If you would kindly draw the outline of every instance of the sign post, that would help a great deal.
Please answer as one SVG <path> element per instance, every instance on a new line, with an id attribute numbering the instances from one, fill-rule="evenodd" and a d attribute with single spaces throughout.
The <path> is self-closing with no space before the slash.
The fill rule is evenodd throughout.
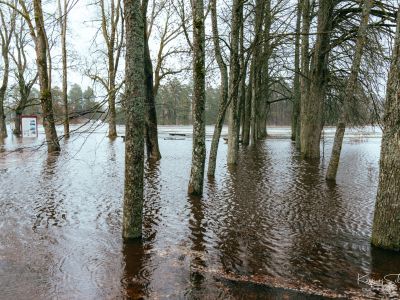
<path id="1" fill-rule="evenodd" d="M 31 115 L 22 115 L 21 118 L 21 127 L 22 137 L 37 137 L 38 135 L 38 131 L 37 116 Z"/>

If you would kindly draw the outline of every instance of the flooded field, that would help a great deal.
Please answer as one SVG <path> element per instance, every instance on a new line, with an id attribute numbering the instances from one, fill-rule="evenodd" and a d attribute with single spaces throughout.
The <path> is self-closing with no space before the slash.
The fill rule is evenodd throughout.
<path id="1" fill-rule="evenodd" d="M 106 137 L 105 127 L 90 133 L 77 133 L 68 141 L 61 141 L 62 151 L 59 156 L 47 156 L 45 148 L 35 149 L 41 140 L 21 140 L 9 137 L 0 153 L 0 299 L 111 299 L 120 298 L 183 299 L 227 299 L 234 298 L 257 299 L 319 299 L 323 297 L 356 298 L 379 298 L 388 294 L 397 299 L 397 286 L 379 285 L 386 275 L 400 273 L 400 254 L 372 249 L 369 242 L 377 184 L 380 141 L 380 133 L 354 131 L 346 138 L 336 185 L 327 185 L 324 178 L 330 152 L 332 131 L 328 128 L 324 145 L 325 155 L 320 162 L 308 163 L 300 159 L 298 152 L 288 137 L 288 128 L 271 128 L 270 135 L 281 138 L 268 138 L 253 147 L 241 148 L 238 168 L 226 168 L 226 144 L 221 143 L 215 180 L 206 179 L 204 198 L 189 198 L 186 194 L 191 162 L 191 139 L 167 140 L 170 132 L 190 132 L 190 127 L 160 127 L 160 146 L 163 157 L 159 163 L 146 165 L 145 180 L 146 198 L 143 242 L 123 243 L 121 236 L 124 158 L 124 143 L 120 138 L 111 143 Z"/>

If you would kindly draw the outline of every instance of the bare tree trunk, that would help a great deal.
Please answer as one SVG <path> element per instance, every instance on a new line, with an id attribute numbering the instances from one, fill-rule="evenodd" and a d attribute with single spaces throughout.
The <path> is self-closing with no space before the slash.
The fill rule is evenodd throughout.
<path id="1" fill-rule="evenodd" d="M 69 124 L 68 101 L 68 78 L 67 51 L 67 47 L 66 43 L 67 39 L 67 24 L 68 6 L 66 0 L 63 1 L 63 6 L 61 6 L 61 0 L 58 0 L 58 8 L 60 21 L 61 35 L 61 45 L 62 67 L 62 96 L 64 108 L 64 137 L 69 139 Z"/>
<path id="2" fill-rule="evenodd" d="M 238 128 L 237 135 L 238 143 L 240 143 L 240 134 L 241 126 L 243 126 L 244 114 L 245 108 L 246 88 L 246 84 L 247 66 L 248 60 L 245 59 L 245 53 L 246 51 L 244 45 L 244 30 L 243 21 L 241 21 L 242 25 L 240 28 L 239 51 L 239 78 L 240 82 L 239 83 L 238 100 L 239 104 L 238 113 Z"/>
<path id="3" fill-rule="evenodd" d="M 6 124 L 5 120 L 6 118 L 4 110 L 4 101 L 7 88 L 8 84 L 9 70 L 8 47 L 7 46 L 6 53 L 4 53 L 5 52 L 4 45 L 1 46 L 3 46 L 3 61 L 4 65 L 3 76 L 2 84 L 0 88 L 0 141 L 8 136 L 7 131 Z"/>
<path id="4" fill-rule="evenodd" d="M 215 173 L 216 164 L 218 148 L 225 115 L 226 111 L 226 106 L 228 99 L 228 76 L 227 67 L 223 59 L 221 51 L 219 37 L 217 19 L 217 11 L 216 6 L 217 0 L 211 0 L 211 15 L 213 38 L 216 59 L 219 67 L 221 79 L 220 96 L 219 108 L 211 145 L 207 175 L 212 177 Z"/>
<path id="5" fill-rule="evenodd" d="M 144 22 L 142 14 L 140 0 L 124 0 L 124 12 L 126 23 L 126 46 L 125 93 L 126 127 L 125 154 L 125 181 L 124 196 L 123 219 L 123 237 L 127 239 L 141 238 L 142 232 L 143 204 L 144 191 L 143 193 L 144 179 L 144 129 L 145 101 L 146 93 L 144 84 L 145 80 L 144 72 L 145 68 L 144 55 L 145 51 L 144 30 Z"/>
<path id="6" fill-rule="evenodd" d="M 299 138 L 298 136 L 300 129 L 299 117 L 300 113 L 300 103 L 301 99 L 300 82 L 300 38 L 301 22 L 302 4 L 302 0 L 298 0 L 297 11 L 296 27 L 295 46 L 295 55 L 294 62 L 295 70 L 293 86 L 293 102 L 292 115 L 291 134 L 291 138 L 294 142 Z"/>
<path id="7" fill-rule="evenodd" d="M 324 0 L 320 1 L 318 15 L 317 36 L 312 59 L 310 72 L 311 82 L 309 93 L 304 99 L 304 104 L 302 98 L 302 109 L 301 132 L 301 153 L 304 158 L 320 158 L 320 139 L 323 126 L 324 103 L 325 99 L 328 70 L 328 60 L 330 40 L 330 33 L 332 28 L 333 16 L 333 11 L 336 1 L 332 0 Z"/>
<path id="8" fill-rule="evenodd" d="M 267 137 L 267 130 L 266 126 L 267 116 L 267 108 L 269 97 L 269 89 L 268 89 L 270 78 L 268 73 L 269 59 L 268 57 L 265 57 L 266 61 L 263 65 L 262 77 L 260 81 L 260 85 L 259 87 L 260 91 L 259 93 L 260 101 L 258 102 L 257 117 L 256 116 L 257 124 L 257 140 L 262 139 Z"/>
<path id="9" fill-rule="evenodd" d="M 243 4 L 242 0 L 234 0 L 232 6 L 231 34 L 230 51 L 230 63 L 229 86 L 229 94 L 230 104 L 229 109 L 228 138 L 228 143 L 227 164 L 233 165 L 237 163 L 238 145 L 239 119 L 239 101 L 238 96 L 240 79 L 239 72 L 240 74 L 239 55 L 239 43 L 240 27 L 242 26 L 243 12 Z"/>
<path id="10" fill-rule="evenodd" d="M 59 19 L 61 31 L 61 39 L 62 61 L 62 97 L 64 109 L 64 138 L 70 138 L 69 123 L 68 98 L 68 91 L 67 74 L 68 76 L 67 67 L 68 69 L 67 60 L 66 40 L 67 22 L 68 6 L 66 0 L 63 1 L 63 7 L 61 4 L 61 0 L 58 0 L 59 15 Z"/>
<path id="11" fill-rule="evenodd" d="M 239 93 L 240 97 L 240 134 L 241 142 L 243 143 L 244 132 L 244 128 L 246 103 L 246 84 L 245 79 L 246 81 L 246 75 L 243 75 L 240 84 L 240 89 Z M 247 68 L 247 64 L 245 64 L 244 67 Z"/>
<path id="12" fill-rule="evenodd" d="M 4 102 L 8 81 L 8 73 L 9 71 L 8 62 L 5 61 L 5 62 L 2 87 L 1 85 L 0 90 L 0 141 L 8 136 L 7 131 L 6 124 L 5 120 L 6 118 L 4 110 Z"/>
<path id="13" fill-rule="evenodd" d="M 255 18 L 254 31 L 255 31 L 253 55 L 252 60 L 253 71 L 252 86 L 251 85 L 252 93 L 251 103 L 250 132 L 250 144 L 255 144 L 260 135 L 259 129 L 260 109 L 260 104 L 262 84 L 261 78 L 262 68 L 262 63 L 260 66 L 260 61 L 262 61 L 261 52 L 262 38 L 263 32 L 262 32 L 264 16 L 265 14 L 264 10 L 265 6 L 265 0 L 257 0 L 255 10 Z M 268 23 L 265 25 L 268 26 Z"/>
<path id="14" fill-rule="evenodd" d="M 254 67 L 254 63 L 252 62 L 250 66 L 250 70 L 249 83 L 248 83 L 246 96 L 244 110 L 243 130 L 242 145 L 246 146 L 249 145 L 250 137 L 250 130 L 251 114 L 252 90 L 252 86 Z"/>
<path id="15" fill-rule="evenodd" d="M 361 20 L 356 41 L 356 47 L 353 59 L 350 76 L 349 76 L 343 97 L 344 102 L 337 126 L 332 151 L 332 153 L 326 175 L 326 179 L 332 181 L 336 180 L 336 176 L 338 168 L 345 130 L 346 124 L 348 120 L 348 114 L 351 102 L 353 102 L 355 88 L 356 88 L 361 61 L 365 44 L 370 11 L 374 0 L 366 0 L 363 5 Z"/>
<path id="16" fill-rule="evenodd" d="M 248 62 L 245 58 L 244 37 L 244 26 L 241 26 L 240 39 L 240 75 L 239 98 L 239 123 L 238 138 L 240 144 L 240 128 L 242 131 L 241 138 L 243 144 L 243 136 L 245 113 L 246 91 L 246 84 L 247 68 Z"/>
<path id="17" fill-rule="evenodd" d="M 15 127 L 13 132 L 16 136 L 21 134 L 21 118 L 26 105 L 28 101 L 29 93 L 31 89 L 29 85 L 25 85 L 25 82 L 23 78 L 21 78 L 22 82 L 19 82 L 20 88 L 20 100 L 15 110 Z"/>
<path id="18" fill-rule="evenodd" d="M 25 79 L 27 67 L 27 61 L 26 50 L 27 44 L 25 38 L 26 38 L 24 28 L 25 23 L 22 19 L 19 28 L 19 30 L 14 32 L 14 51 L 10 52 L 10 55 L 13 60 L 16 67 L 15 78 L 17 82 L 19 94 L 19 100 L 17 103 L 15 110 L 15 127 L 12 133 L 16 135 L 21 135 L 21 117 L 29 101 L 29 97 L 33 86 L 36 82 L 38 77 L 38 73 L 30 80 Z"/>
<path id="19" fill-rule="evenodd" d="M 114 139 L 117 137 L 116 122 L 116 110 L 115 106 L 116 96 L 116 92 L 115 87 L 116 89 L 115 80 L 114 59 L 113 49 L 109 54 L 109 77 L 110 81 L 109 86 L 109 93 L 108 98 L 109 110 L 108 114 L 109 130 L 108 136 L 110 139 Z"/>
<path id="20" fill-rule="evenodd" d="M 30 82 L 26 83 L 24 76 L 26 61 L 22 62 L 21 60 L 16 61 L 18 72 L 17 77 L 19 89 L 20 99 L 15 110 L 15 127 L 12 133 L 16 135 L 21 135 L 21 117 L 29 101 L 29 97 L 33 86 L 37 79 L 37 74 Z M 25 51 L 21 47 L 18 51 Z"/>
<path id="21" fill-rule="evenodd" d="M 153 67 L 150 55 L 149 47 L 148 43 L 147 24 L 147 8 L 148 0 L 144 0 L 146 1 L 142 1 L 142 8 L 143 18 L 145 26 L 144 34 L 145 50 L 144 56 L 145 62 L 145 75 L 146 97 L 146 122 L 145 129 L 147 157 L 152 160 L 156 161 L 161 159 L 161 154 L 159 149 L 158 138 L 157 117 L 156 113 L 155 98 L 153 86 Z"/>
<path id="22" fill-rule="evenodd" d="M 4 106 L 5 90 L 4 93 L 2 89 L 0 89 L 0 141 L 8 136 L 7 132 L 6 123 L 5 121 L 6 117 L 4 111 Z"/>
<path id="23" fill-rule="evenodd" d="M 204 6 L 203 0 L 193 0 L 192 3 L 193 27 L 193 81 L 194 85 L 193 90 L 192 108 L 193 116 L 193 137 L 192 162 L 190 178 L 188 188 L 188 193 L 192 195 L 202 195 L 203 191 L 204 173 L 206 153 L 205 140 L 205 47 Z"/>
<path id="24" fill-rule="evenodd" d="M 253 77 L 251 83 L 251 89 L 252 93 L 251 100 L 251 104 L 250 125 L 250 136 L 249 141 L 251 145 L 255 145 L 258 136 L 256 122 L 257 124 L 257 101 L 259 93 L 258 93 L 257 89 L 259 88 L 259 84 L 260 74 L 258 71 L 257 62 L 258 57 L 254 53 L 252 65 L 253 63 Z"/>
<path id="25" fill-rule="evenodd" d="M 246 51 L 244 45 L 244 26 L 241 26 L 240 29 L 240 76 L 239 99 L 240 103 L 239 108 L 239 118 L 240 122 L 239 131 L 241 128 L 241 135 L 242 143 L 243 145 L 244 129 L 245 125 L 246 103 L 246 84 L 247 70 L 248 60 L 245 59 L 245 53 Z"/>
<path id="26" fill-rule="evenodd" d="M 260 74 L 258 83 L 259 85 L 257 88 L 258 94 L 257 98 L 259 98 L 258 104 L 259 106 L 257 110 L 257 139 L 262 139 L 267 137 L 267 130 L 266 126 L 267 120 L 267 107 L 269 102 L 270 92 L 270 58 L 272 54 L 272 50 L 270 34 L 271 26 L 272 22 L 271 9 L 271 0 L 263 0 L 263 5 L 264 17 L 258 22 L 261 22 L 261 26 L 260 30 L 262 30 L 262 23 L 264 23 L 264 26 L 262 38 L 263 51 L 260 58 L 261 62 L 261 65 L 259 70 Z"/>
<path id="27" fill-rule="evenodd" d="M 311 15 L 310 0 L 301 0 L 302 23 L 301 28 L 302 33 L 301 40 L 301 55 L 300 59 L 301 69 L 300 88 L 301 92 L 300 99 L 300 115 L 298 118 L 298 132 L 296 138 L 296 147 L 301 150 L 301 127 L 304 111 L 305 113 L 305 106 L 306 100 L 309 94 L 310 84 L 310 73 L 309 69 L 310 65 L 309 52 L 309 37 L 311 21 Z"/>
<path id="28" fill-rule="evenodd" d="M 33 0 L 34 12 L 34 16 L 36 27 L 36 41 L 35 46 L 39 79 L 40 95 L 43 117 L 43 124 L 45 131 L 48 153 L 60 151 L 60 147 L 55 126 L 52 102 L 51 88 L 48 70 L 47 59 L 47 55 L 51 55 L 47 51 L 47 38 L 45 30 L 42 8 L 41 0 Z"/>
<path id="29" fill-rule="evenodd" d="M 381 153 L 379 183 L 373 223 L 371 243 L 376 246 L 393 250 L 400 250 L 400 223 L 399 221 L 400 211 L 400 131 L 399 127 L 400 121 L 400 99 L 398 95 L 400 94 L 400 14 L 398 11 L 397 22 L 397 28 L 391 66 L 388 81 L 385 107 L 384 124 Z"/>
<path id="30" fill-rule="evenodd" d="M 15 114 L 14 127 L 15 127 L 13 131 L 13 135 L 14 134 L 18 136 L 21 135 L 22 131 L 21 133 L 21 119 L 22 113 L 19 112 Z"/>
<path id="31" fill-rule="evenodd" d="M 159 149 L 158 138 L 157 116 L 156 113 L 155 99 L 153 91 L 153 72 L 147 38 L 145 41 L 145 60 L 146 94 L 146 143 L 147 155 L 149 159 L 156 161 L 161 159 L 161 154 Z"/>
<path id="32" fill-rule="evenodd" d="M 118 41 L 118 26 L 120 19 L 120 14 L 121 0 L 110 0 L 110 17 L 106 13 L 104 0 L 100 0 L 99 3 L 101 8 L 102 30 L 103 35 L 107 48 L 108 70 L 108 80 L 107 84 L 108 98 L 108 104 L 109 108 L 108 115 L 109 131 L 108 136 L 111 140 L 117 138 L 116 121 L 116 108 L 115 106 L 117 89 L 116 82 L 116 78 L 119 61 L 122 45 L 121 41 L 123 40 L 123 29 L 122 31 L 119 44 Z M 122 20 L 121 21 L 121 25 L 123 25 Z M 109 29 L 108 26 L 108 21 L 109 23 Z"/>
<path id="33" fill-rule="evenodd" d="M 12 14 L 9 26 L 8 26 L 2 11 L 0 9 L 0 19 L 1 23 L 0 25 L 4 28 L 0 28 L 1 53 L 3 60 L 3 76 L 2 83 L 0 87 L 0 142 L 8 136 L 7 131 L 5 119 L 6 119 L 4 108 L 4 102 L 7 89 L 8 85 L 9 77 L 10 66 L 9 61 L 9 51 L 11 39 L 13 33 L 15 29 L 15 10 Z"/>

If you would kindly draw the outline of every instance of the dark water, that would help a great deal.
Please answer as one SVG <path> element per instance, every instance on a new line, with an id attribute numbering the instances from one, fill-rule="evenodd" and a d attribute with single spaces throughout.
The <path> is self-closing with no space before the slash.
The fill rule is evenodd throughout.
<path id="1" fill-rule="evenodd" d="M 256 299 L 296 299 L 330 297 L 379 298 L 384 295 L 375 287 L 357 281 L 358 275 L 381 280 L 387 274 L 400 274 L 400 255 L 371 248 L 369 242 L 377 182 L 380 139 L 346 139 L 337 185 L 327 185 L 323 178 L 328 159 L 313 163 L 303 162 L 289 139 L 269 139 L 247 149 L 241 149 L 238 167 L 230 170 L 226 166 L 226 144 L 221 145 L 215 180 L 206 180 L 204 198 L 189 198 L 186 194 L 191 156 L 191 139 L 172 141 L 159 139 L 163 158 L 159 163 L 146 166 L 146 198 L 143 242 L 123 243 L 121 236 L 121 213 L 123 193 L 123 161 L 124 145 L 121 138 L 111 143 L 102 132 L 89 135 L 81 134 L 62 144 L 63 152 L 58 156 L 47 156 L 44 150 L 21 149 L 11 153 L 7 150 L 18 141 L 9 141 L 0 157 L 0 299 L 113 299 L 117 298 L 226 299 L 233 298 Z M 325 152 L 330 153 L 331 140 L 327 142 Z"/>

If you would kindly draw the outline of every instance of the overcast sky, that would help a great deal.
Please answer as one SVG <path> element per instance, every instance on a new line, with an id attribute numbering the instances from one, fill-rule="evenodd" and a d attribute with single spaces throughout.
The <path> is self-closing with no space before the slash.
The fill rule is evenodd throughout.
<path id="1" fill-rule="evenodd" d="M 97 13 L 95 7 L 88 5 L 88 0 L 80 0 L 70 12 L 68 16 L 69 19 L 68 24 L 68 45 L 72 51 L 77 53 L 82 58 L 90 55 L 90 49 L 93 38 L 97 30 L 94 26 L 98 25 L 92 22 L 98 19 Z M 85 66 L 83 64 L 80 68 L 78 64 L 78 71 L 70 70 L 69 75 L 69 84 L 77 83 L 84 87 L 92 84 L 91 80 L 83 75 Z M 55 84 L 61 84 L 61 80 L 57 80 L 57 78 L 53 78 Z"/>

